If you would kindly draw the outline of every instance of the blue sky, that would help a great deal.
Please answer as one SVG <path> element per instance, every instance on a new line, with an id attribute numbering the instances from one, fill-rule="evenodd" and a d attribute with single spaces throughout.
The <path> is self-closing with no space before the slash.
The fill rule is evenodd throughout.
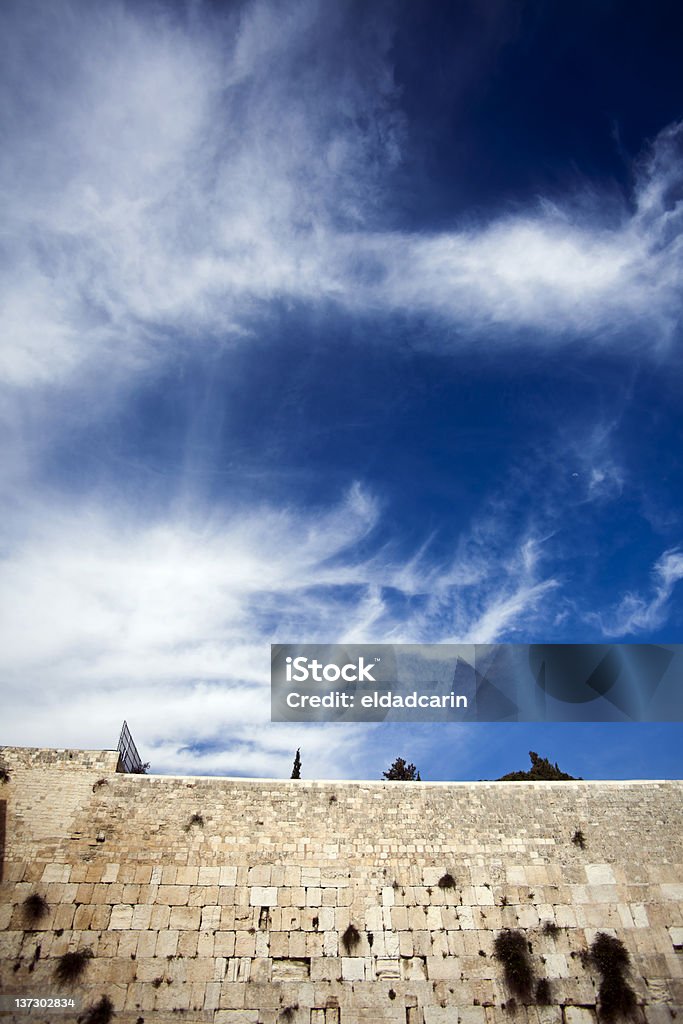
<path id="1" fill-rule="evenodd" d="M 112 747 L 124 716 L 155 771 L 284 777 L 301 746 L 304 777 L 374 778 L 399 754 L 418 764 L 425 779 L 491 777 L 524 766 L 531 748 L 583 777 L 680 777 L 681 725 L 301 726 L 269 723 L 270 642 L 681 642 L 683 622 L 681 291 L 683 259 L 683 82 L 678 44 L 683 18 L 675 3 L 584 2 L 340 3 L 327 0 L 159 3 L 10 2 L 2 6 L 0 186 L 6 211 L 0 249 L 3 339 L 0 355 L 0 414 L 3 433 L 0 644 L 6 744 Z"/>

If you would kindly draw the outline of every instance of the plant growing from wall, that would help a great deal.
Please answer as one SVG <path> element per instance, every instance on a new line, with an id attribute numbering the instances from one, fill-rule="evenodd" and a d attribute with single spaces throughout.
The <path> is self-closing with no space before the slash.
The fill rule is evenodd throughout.
<path id="1" fill-rule="evenodd" d="M 545 921 L 542 928 L 543 934 L 554 938 L 559 934 L 560 930 L 559 926 L 555 922 L 551 921 Z"/>
<path id="2" fill-rule="evenodd" d="M 86 970 L 89 961 L 93 956 L 93 951 L 87 948 L 74 951 L 68 952 L 58 958 L 54 973 L 57 981 L 61 984 L 70 984 L 74 983 L 80 979 Z"/>
<path id="3" fill-rule="evenodd" d="M 341 941 L 346 951 L 351 955 L 360 943 L 361 937 L 359 931 L 353 923 L 350 923 L 341 937 Z"/>
<path id="4" fill-rule="evenodd" d="M 301 777 L 301 765 L 300 748 L 297 748 L 293 764 L 292 771 L 290 778 L 294 780 L 299 780 Z"/>
<path id="5" fill-rule="evenodd" d="M 0 783 L 4 784 L 10 782 L 10 771 L 3 766 L 0 766 Z"/>
<path id="6" fill-rule="evenodd" d="M 282 1022 L 282 1024 L 290 1024 L 290 1022 L 294 1021 L 296 1012 L 299 1008 L 298 1003 L 284 1007 L 280 1011 L 278 1017 L 278 1022 Z"/>
<path id="7" fill-rule="evenodd" d="M 534 979 L 533 969 L 527 941 L 523 933 L 517 930 L 506 930 L 499 933 L 494 941 L 494 955 L 503 965 L 506 983 L 513 995 L 526 1002 L 530 1002 L 532 998 Z"/>
<path id="8" fill-rule="evenodd" d="M 442 890 L 453 889 L 456 887 L 456 882 L 455 878 L 451 874 L 447 872 L 438 880 L 438 885 Z"/>
<path id="9" fill-rule="evenodd" d="M 107 995 L 103 995 L 97 1002 L 89 1007 L 84 1014 L 78 1018 L 79 1024 L 108 1024 L 114 1016 L 114 1010 L 112 1001 Z"/>
<path id="10" fill-rule="evenodd" d="M 35 925 L 46 916 L 49 910 L 49 906 L 46 899 L 40 894 L 36 892 L 27 896 L 22 905 L 24 918 L 29 925 Z"/>
<path id="11" fill-rule="evenodd" d="M 633 1018 L 636 1008 L 636 996 L 626 977 L 630 963 L 628 951 L 620 940 L 604 932 L 598 932 L 589 950 L 589 961 L 599 972 L 602 978 L 599 991 L 599 1017 L 608 1024 L 619 1018 Z"/>
<path id="12" fill-rule="evenodd" d="M 582 850 L 586 848 L 587 843 L 583 832 L 578 828 L 574 833 L 572 837 L 572 843 L 577 846 Z"/>
<path id="13" fill-rule="evenodd" d="M 204 825 L 204 821 L 203 817 L 199 812 L 193 813 L 185 827 L 185 831 L 187 832 L 194 826 L 202 828 Z"/>

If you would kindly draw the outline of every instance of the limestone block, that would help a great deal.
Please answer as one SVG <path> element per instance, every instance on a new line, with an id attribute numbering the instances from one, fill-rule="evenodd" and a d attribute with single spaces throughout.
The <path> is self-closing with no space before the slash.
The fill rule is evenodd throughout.
<path id="1" fill-rule="evenodd" d="M 271 882 L 272 869 L 271 865 L 254 865 L 248 869 L 247 883 L 251 886 L 270 886 Z"/>
<path id="2" fill-rule="evenodd" d="M 307 907 L 320 907 L 322 903 L 322 889 L 319 887 L 310 887 L 306 889 L 305 901 Z"/>
<path id="3" fill-rule="evenodd" d="M 453 1024 L 454 1016 L 457 1021 L 459 1012 L 447 1007 L 425 1005 L 422 1010 L 423 1014 L 424 1024 Z"/>
<path id="4" fill-rule="evenodd" d="M 177 950 L 178 938 L 179 932 L 174 929 L 166 929 L 168 930 L 159 931 L 156 944 L 155 955 L 158 957 L 164 957 L 175 956 Z"/>
<path id="5" fill-rule="evenodd" d="M 132 927 L 133 907 L 129 905 L 119 904 L 112 907 L 111 916 L 109 926 L 110 930 L 119 929 L 129 929 Z"/>
<path id="6" fill-rule="evenodd" d="M 259 1010 L 229 1009 L 220 1009 L 215 1012 L 213 1019 L 215 1024 L 259 1024 Z"/>
<path id="7" fill-rule="evenodd" d="M 201 907 L 207 905 L 216 905 L 219 901 L 219 887 L 216 885 L 191 885 L 189 890 L 188 905 Z"/>
<path id="8" fill-rule="evenodd" d="M 146 905 L 137 905 L 133 907 L 132 918 L 130 928 L 137 929 L 145 930 L 149 928 L 152 914 L 152 906 Z"/>
<path id="9" fill-rule="evenodd" d="M 43 883 L 58 882 L 65 883 L 69 881 L 70 877 L 70 866 L 66 864 L 47 864 L 44 869 L 42 875 L 42 879 Z"/>
<path id="10" fill-rule="evenodd" d="M 155 901 L 156 903 L 171 906 L 180 906 L 187 905 L 189 896 L 190 887 L 186 885 L 160 884 Z"/>
<path id="11" fill-rule="evenodd" d="M 460 961 L 453 957 L 433 956 L 429 955 L 426 960 L 427 975 L 430 981 L 454 981 L 460 977 Z"/>
<path id="12" fill-rule="evenodd" d="M 305 957 L 307 954 L 306 933 L 300 931 L 296 932 L 288 932 L 289 939 L 288 942 L 289 957 Z"/>
<path id="13" fill-rule="evenodd" d="M 342 977 L 344 981 L 361 981 L 365 979 L 365 966 L 366 962 L 365 958 L 359 957 L 341 957 Z"/>
<path id="14" fill-rule="evenodd" d="M 153 905 L 150 920 L 150 928 L 154 930 L 160 930 L 168 927 L 168 924 L 170 916 L 170 907 L 167 905 Z"/>
<path id="15" fill-rule="evenodd" d="M 218 1009 L 220 997 L 221 985 L 219 982 L 207 982 L 205 989 L 205 993 L 203 1003 L 204 1010 L 214 1010 Z"/>
<path id="16" fill-rule="evenodd" d="M 233 866 L 229 866 L 221 866 L 219 870 L 219 880 L 218 884 L 221 886 L 235 886 L 237 882 L 237 868 Z"/>
<path id="17" fill-rule="evenodd" d="M 296 865 L 288 864 L 285 867 L 285 872 L 284 885 L 289 888 L 301 886 L 301 867 Z"/>
<path id="18" fill-rule="evenodd" d="M 137 955 L 139 958 L 144 957 L 153 957 L 156 947 L 158 933 L 155 931 L 145 931 L 140 933 L 138 940 Z"/>
<path id="19" fill-rule="evenodd" d="M 563 1008 L 564 1024 L 596 1024 L 596 1016 L 595 1012 L 584 1007 L 572 1006 L 566 1006 Z"/>
<path id="20" fill-rule="evenodd" d="M 240 931 L 235 932 L 235 957 L 240 958 L 251 957 L 255 956 L 255 932 Z"/>
<path id="21" fill-rule="evenodd" d="M 234 956 L 235 942 L 235 931 L 217 931 L 214 940 L 214 957 L 230 957 Z"/>
<path id="22" fill-rule="evenodd" d="M 457 909 L 459 925 L 461 929 L 474 929 L 475 925 L 472 910 L 472 908 L 467 906 L 462 906 Z"/>
<path id="23" fill-rule="evenodd" d="M 636 928 L 649 928 L 650 924 L 646 908 L 643 904 L 635 903 L 631 903 L 630 908 L 634 923 Z"/>
<path id="24" fill-rule="evenodd" d="M 545 972 L 549 978 L 564 978 L 569 977 L 571 973 L 569 969 L 566 956 L 561 953 L 550 953 L 544 954 L 545 966 Z"/>
<path id="25" fill-rule="evenodd" d="M 220 873 L 220 867 L 200 866 L 199 868 L 197 884 L 202 885 L 219 885 Z"/>
<path id="26" fill-rule="evenodd" d="M 562 1008 L 556 1005 L 546 1006 L 536 1006 L 536 1013 L 538 1017 L 539 1024 L 562 1024 Z"/>
<path id="27" fill-rule="evenodd" d="M 173 906 L 170 912 L 169 926 L 171 929 L 186 930 L 198 930 L 200 923 L 202 910 L 198 907 L 180 906 Z"/>
<path id="28" fill-rule="evenodd" d="M 192 866 L 186 865 L 177 867 L 175 882 L 178 884 L 183 884 L 193 886 L 197 885 L 198 880 L 199 866 Z"/>
<path id="29" fill-rule="evenodd" d="M 672 1024 L 673 1017 L 671 1011 L 667 1005 L 658 1004 L 644 1006 L 644 1013 L 647 1024 Z"/>
<path id="30" fill-rule="evenodd" d="M 458 1007 L 458 1024 L 485 1024 L 486 1016 L 484 1008 L 480 1006 L 470 1006 L 462 1007 Z"/>
<path id="31" fill-rule="evenodd" d="M 395 892 L 393 888 L 394 887 L 386 886 L 382 888 L 381 896 L 382 907 L 393 907 L 395 904 Z"/>
<path id="32" fill-rule="evenodd" d="M 441 907 L 427 906 L 426 923 L 425 921 L 427 929 L 434 931 L 443 927 L 443 920 Z"/>
<path id="33" fill-rule="evenodd" d="M 278 891 L 276 887 L 253 886 L 250 891 L 249 901 L 249 905 L 253 907 L 277 906 L 277 895 Z"/>
<path id="34" fill-rule="evenodd" d="M 201 909 L 201 930 L 210 929 L 216 930 L 220 927 L 221 919 L 221 907 L 217 906 L 206 906 Z"/>
<path id="35" fill-rule="evenodd" d="M 589 864 L 585 865 L 586 876 L 589 884 L 598 886 L 614 884 L 616 881 L 612 867 L 608 864 Z"/>
<path id="36" fill-rule="evenodd" d="M 494 896 L 492 891 L 488 886 L 482 885 L 478 885 L 474 887 L 474 896 L 476 905 L 481 906 L 494 906 Z"/>

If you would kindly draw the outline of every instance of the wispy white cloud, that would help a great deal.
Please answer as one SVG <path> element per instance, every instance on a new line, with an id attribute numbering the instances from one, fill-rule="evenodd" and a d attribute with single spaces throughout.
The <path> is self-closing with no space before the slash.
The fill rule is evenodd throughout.
<path id="1" fill-rule="evenodd" d="M 379 505 L 357 485 L 337 505 L 319 513 L 264 507 L 237 511 L 219 521 L 170 515 L 152 524 L 98 507 L 57 511 L 46 521 L 41 508 L 24 510 L 22 536 L 8 538 L 9 553 L 0 568 L 0 602 L 6 610 L 0 630 L 5 698 L 5 740 L 17 743 L 108 744 L 120 719 L 127 717 L 158 768 L 280 773 L 302 728 L 269 726 L 269 643 L 278 642 L 490 641 L 515 632 L 536 610 L 541 595 L 556 584 L 541 578 L 524 539 L 503 567 L 494 551 L 478 550 L 475 594 L 463 553 L 455 552 L 452 564 L 438 568 L 425 551 L 406 574 L 385 541 L 377 554 L 361 556 L 359 545 L 376 544 L 384 523 Z M 358 765 L 362 743 L 355 730 L 331 729 L 327 740 L 306 736 L 311 771 L 320 776 L 339 776 L 343 750 Z"/>
<path id="2" fill-rule="evenodd" d="M 6 305 L 3 379 L 21 385 L 65 375 L 93 362 L 136 368 L 182 344 L 217 340 L 247 343 L 257 313 L 271 300 L 337 303 L 347 310 L 429 313 L 466 328 L 469 344 L 485 331 L 488 341 L 553 344 L 580 334 L 603 344 L 638 325 L 647 325 L 648 345 L 667 341 L 676 327 L 681 264 L 680 125 L 665 129 L 639 164 L 631 210 L 623 208 L 619 223 L 603 221 L 598 201 L 587 213 L 585 197 L 577 196 L 460 229 L 425 235 L 381 228 L 393 215 L 384 182 L 402 157 L 402 120 L 391 60 L 392 25 L 384 7 L 365 13 L 361 31 L 340 8 L 323 0 L 303 0 L 293 5 L 253 1 L 225 15 L 173 16 L 161 9 L 109 2 L 90 6 L 71 0 L 45 5 L 30 2 L 3 5 L 3 120 L 7 127 L 0 167 L 0 187 L 9 215 L 5 227 L 1 288 Z"/>
<path id="3" fill-rule="evenodd" d="M 627 593 L 611 614 L 592 616 L 593 621 L 597 621 L 605 636 L 629 636 L 646 631 L 659 629 L 666 620 L 668 613 L 668 605 L 675 586 L 683 577 L 683 553 L 678 549 L 671 549 L 664 552 L 654 565 L 651 574 L 650 593 L 646 596 L 632 592 Z"/>

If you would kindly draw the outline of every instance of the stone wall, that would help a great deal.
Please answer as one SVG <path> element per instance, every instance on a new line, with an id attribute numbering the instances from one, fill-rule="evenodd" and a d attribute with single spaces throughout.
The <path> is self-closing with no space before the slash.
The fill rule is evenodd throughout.
<path id="1" fill-rule="evenodd" d="M 217 1024 L 355 1024 L 385 1021 L 403 1024 L 585 1024 L 595 1022 L 601 976 L 585 954 L 600 930 L 619 938 L 631 957 L 629 983 L 637 999 L 636 1018 L 652 1024 L 669 1024 L 683 1007 L 683 784 L 678 782 L 446 783 L 317 782 L 118 775 L 116 752 L 53 751 L 2 748 L 0 758 L 10 777 L 0 787 L 6 815 L 0 930 L 2 994 L 71 996 L 84 1007 L 107 994 L 119 1022 L 211 1021 Z M 510 991 L 493 943 L 505 929 L 523 933 L 535 979 L 531 996 Z M 53 976 L 60 956 L 76 949 L 93 951 L 80 980 L 60 989 Z M 35 893 L 44 897 L 49 908 L 40 920 L 28 922 L 24 900 Z M 77 1013 L 44 1011 L 10 1015 L 14 1020 L 75 1020 Z"/>

